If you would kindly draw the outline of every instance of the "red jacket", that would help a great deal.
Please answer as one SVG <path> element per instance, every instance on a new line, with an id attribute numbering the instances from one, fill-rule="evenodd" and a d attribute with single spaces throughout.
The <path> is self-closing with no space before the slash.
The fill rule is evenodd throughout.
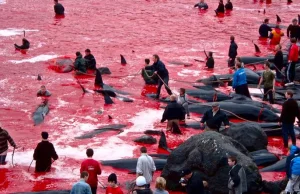
<path id="1" fill-rule="evenodd" d="M 123 192 L 120 187 L 113 188 L 111 187 L 107 187 L 106 192 L 106 194 L 123 194 Z"/>
<path id="2" fill-rule="evenodd" d="M 298 46 L 296 44 L 292 44 L 292 46 L 291 46 L 288 58 L 289 61 L 296 62 L 298 61 Z"/>
<path id="3" fill-rule="evenodd" d="M 93 159 L 87 159 L 82 162 L 80 170 L 80 173 L 84 171 L 85 171 L 89 173 L 89 177 L 87 181 L 88 184 L 92 187 L 97 187 L 98 183 L 98 179 L 97 175 L 99 175 L 101 174 L 101 170 L 99 162 Z"/>

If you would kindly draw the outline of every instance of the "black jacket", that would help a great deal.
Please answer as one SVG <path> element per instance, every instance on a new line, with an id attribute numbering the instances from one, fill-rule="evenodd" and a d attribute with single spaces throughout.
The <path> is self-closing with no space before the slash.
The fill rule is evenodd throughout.
<path id="1" fill-rule="evenodd" d="M 0 154 L 6 151 L 7 149 L 8 151 L 8 142 L 9 142 L 11 146 L 16 147 L 16 145 L 12 138 L 11 137 L 8 132 L 0 127 Z"/>
<path id="2" fill-rule="evenodd" d="M 169 76 L 168 70 L 166 68 L 164 64 L 164 63 L 159 60 L 160 61 L 158 61 L 151 66 L 149 66 L 150 69 L 150 67 L 155 71 L 157 71 L 157 73 L 162 79 L 168 76 Z"/>
<path id="3" fill-rule="evenodd" d="M 227 4 L 226 2 L 225 8 L 228 10 L 232 10 L 233 8 L 232 2 L 228 2 Z"/>
<path id="4" fill-rule="evenodd" d="M 198 172 L 193 172 L 192 176 L 188 181 L 186 187 L 187 194 L 204 194 L 205 192 L 203 182 L 203 180 L 201 176 Z"/>
<path id="5" fill-rule="evenodd" d="M 175 119 L 182 120 L 185 118 L 185 110 L 183 106 L 179 104 L 175 101 L 173 101 L 169 103 L 165 109 L 164 113 L 163 114 L 161 122 L 163 122 L 167 120 L 171 120 Z"/>
<path id="6" fill-rule="evenodd" d="M 298 25 L 294 26 L 295 25 L 290 24 L 287 29 L 287 36 L 291 38 L 300 38 L 300 33 L 299 35 L 300 31 L 300 27 Z"/>
<path id="7" fill-rule="evenodd" d="M 216 11 L 216 12 L 220 13 L 224 13 L 225 11 L 225 9 L 224 4 L 220 3 L 219 3 L 218 7 Z"/>
<path id="8" fill-rule="evenodd" d="M 290 98 L 291 99 L 288 99 L 283 103 L 282 108 L 281 114 L 279 120 L 280 122 L 285 123 L 294 123 L 295 121 L 295 117 L 297 117 L 300 122 L 300 118 L 298 105 L 296 101 L 294 99 Z"/>
<path id="9" fill-rule="evenodd" d="M 43 141 L 39 143 L 34 151 L 33 159 L 36 160 L 35 172 L 41 172 L 50 171 L 51 167 L 52 159 L 56 160 L 58 159 L 58 155 L 57 155 L 54 147 L 53 144 L 48 141 Z"/>
<path id="10" fill-rule="evenodd" d="M 206 67 L 210 68 L 214 68 L 214 59 L 215 58 L 212 57 L 208 58 L 206 63 Z"/>
<path id="11" fill-rule="evenodd" d="M 224 125 L 229 125 L 229 121 L 227 116 L 223 111 L 219 110 L 218 111 L 215 115 L 214 117 L 213 114 L 212 110 L 207 110 L 209 111 L 206 111 L 200 122 L 203 123 L 207 122 L 206 123 L 206 124 L 209 128 L 219 130 L 220 127 L 223 121 Z"/>
<path id="12" fill-rule="evenodd" d="M 74 64 L 75 70 L 86 73 L 86 63 L 85 59 L 82 58 L 82 55 L 79 55 L 75 60 Z"/>
<path id="13" fill-rule="evenodd" d="M 276 67 L 280 70 L 284 67 L 283 62 L 284 62 L 283 58 L 283 54 L 282 51 L 278 51 L 278 53 L 277 51 L 273 59 L 270 59 L 269 61 L 274 63 Z"/>
<path id="14" fill-rule="evenodd" d="M 239 172 L 242 167 L 241 165 L 237 164 L 233 167 L 232 167 L 230 171 L 229 172 L 230 177 L 234 184 L 233 187 L 237 187 L 240 183 L 241 182 L 238 172 L 239 174 Z"/>
<path id="15" fill-rule="evenodd" d="M 236 58 L 237 54 L 237 50 L 238 48 L 237 44 L 233 41 L 232 40 L 229 48 L 229 52 L 228 56 L 231 58 Z"/>
<path id="16" fill-rule="evenodd" d="M 269 36 L 269 30 L 271 33 L 272 29 L 272 28 L 266 24 L 264 23 L 262 24 L 261 25 L 259 29 L 259 32 L 260 36 L 264 38 L 268 38 Z"/>
<path id="17" fill-rule="evenodd" d="M 86 62 L 87 69 L 90 69 L 95 70 L 96 68 L 96 62 L 95 57 L 91 54 L 87 55 L 83 58 L 87 61 Z"/>
<path id="18" fill-rule="evenodd" d="M 54 5 L 54 10 L 57 15 L 64 15 L 64 8 L 62 4 L 58 3 Z"/>

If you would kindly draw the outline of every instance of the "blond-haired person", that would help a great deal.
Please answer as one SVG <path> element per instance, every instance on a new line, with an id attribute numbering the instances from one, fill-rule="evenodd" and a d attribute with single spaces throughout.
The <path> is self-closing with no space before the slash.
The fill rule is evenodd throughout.
<path id="1" fill-rule="evenodd" d="M 157 177 L 156 182 L 156 186 L 155 184 L 156 191 L 155 189 L 154 194 L 169 194 L 169 192 L 165 190 L 166 184 L 166 180 L 162 177 Z"/>

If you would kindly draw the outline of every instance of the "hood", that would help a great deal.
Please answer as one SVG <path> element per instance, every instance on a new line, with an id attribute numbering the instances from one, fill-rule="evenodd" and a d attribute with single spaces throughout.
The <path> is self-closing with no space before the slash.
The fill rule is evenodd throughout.
<path id="1" fill-rule="evenodd" d="M 275 32 L 279 34 L 281 33 L 281 29 L 277 28 L 275 28 Z"/>
<path id="2" fill-rule="evenodd" d="M 297 146 L 293 145 L 292 145 L 290 149 L 290 155 L 292 155 L 298 153 L 300 150 Z"/>

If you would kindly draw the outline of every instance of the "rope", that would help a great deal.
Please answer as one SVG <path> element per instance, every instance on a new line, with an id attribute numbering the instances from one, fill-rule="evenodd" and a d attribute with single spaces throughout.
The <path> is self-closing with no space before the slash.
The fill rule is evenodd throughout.
<path id="1" fill-rule="evenodd" d="M 12 166 L 14 166 L 13 158 L 14 158 L 15 147 L 14 147 L 12 155 Z"/>
<path id="2" fill-rule="evenodd" d="M 28 173 L 31 166 L 34 159 L 33 158 L 28 168 Z"/>

